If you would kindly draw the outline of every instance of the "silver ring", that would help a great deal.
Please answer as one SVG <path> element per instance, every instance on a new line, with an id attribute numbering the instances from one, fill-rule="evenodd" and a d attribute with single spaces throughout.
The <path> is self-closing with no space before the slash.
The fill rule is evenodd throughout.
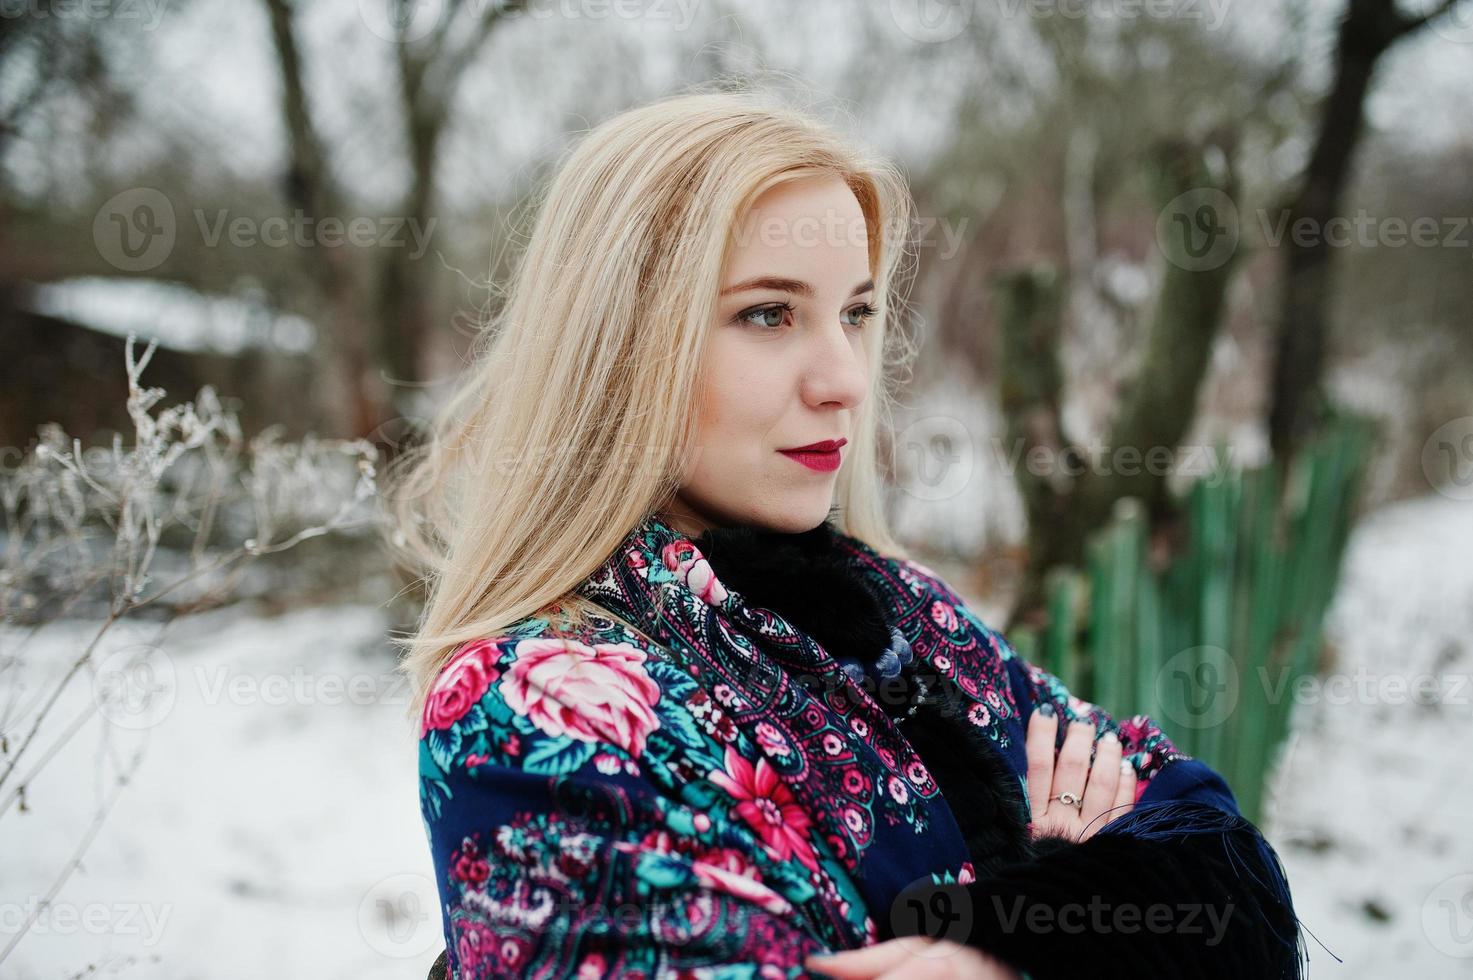
<path id="1" fill-rule="evenodd" d="M 1049 798 L 1052 800 L 1058 800 L 1066 805 L 1075 807 L 1078 811 L 1082 812 L 1082 798 L 1070 792 L 1067 791 Z"/>

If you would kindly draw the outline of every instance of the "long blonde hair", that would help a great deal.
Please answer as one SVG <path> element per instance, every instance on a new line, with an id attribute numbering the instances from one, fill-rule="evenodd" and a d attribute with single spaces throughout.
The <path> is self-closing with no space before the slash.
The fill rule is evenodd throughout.
<path id="1" fill-rule="evenodd" d="M 638 523 L 672 499 L 694 439 L 704 351 L 735 227 L 759 194 L 782 182 L 817 175 L 838 176 L 853 190 L 865 215 L 876 315 L 865 330 L 873 389 L 862 404 L 836 485 L 837 527 L 882 552 L 906 555 L 887 527 L 879 470 L 878 433 L 890 424 L 895 368 L 908 365 L 914 348 L 894 324 L 898 298 L 892 294 L 909 242 L 911 199 L 903 176 L 893 164 L 864 155 L 848 139 L 808 113 L 756 92 L 719 91 L 675 95 L 616 115 L 586 133 L 563 160 L 542 201 L 501 310 L 487 325 L 458 389 L 436 416 L 425 440 L 397 459 L 385 495 L 392 546 L 423 580 L 427 598 L 416 633 L 399 642 L 412 690 L 410 716 L 419 717 L 428 688 L 452 652 L 466 641 L 489 636 L 556 603 L 565 611 L 589 610 L 571 591 L 600 565 Z"/>

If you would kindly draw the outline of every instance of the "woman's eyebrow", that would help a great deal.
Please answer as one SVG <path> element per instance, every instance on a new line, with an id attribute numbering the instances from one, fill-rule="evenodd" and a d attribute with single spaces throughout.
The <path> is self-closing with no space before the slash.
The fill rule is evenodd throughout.
<path id="1" fill-rule="evenodd" d="M 759 276 L 731 286 L 721 290 L 720 295 L 724 296 L 732 293 L 758 289 L 767 289 L 791 293 L 810 298 L 814 292 L 812 286 L 802 280 L 773 276 Z M 870 278 L 858 284 L 850 294 L 855 295 L 874 289 L 874 280 Z"/>

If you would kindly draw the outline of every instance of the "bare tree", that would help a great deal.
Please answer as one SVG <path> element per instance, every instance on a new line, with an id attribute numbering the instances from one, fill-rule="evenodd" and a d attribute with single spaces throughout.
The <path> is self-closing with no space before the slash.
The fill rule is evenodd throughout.
<path id="1" fill-rule="evenodd" d="M 414 386 L 424 377 L 424 356 L 433 322 L 433 283 L 420 258 L 401 248 L 389 248 L 366 270 L 354 270 L 350 256 L 340 249 L 316 249 L 310 258 L 320 287 L 328 299 L 342 371 L 355 408 L 354 425 L 357 434 L 368 434 L 401 409 L 395 406 L 395 387 Z M 416 228 L 432 227 L 441 147 L 455 97 L 465 72 L 499 25 L 524 6 L 525 0 L 477 3 L 450 0 L 425 37 L 410 37 L 416 6 L 413 0 L 390 0 L 390 23 L 396 31 L 397 94 L 402 116 L 410 184 L 396 216 Z M 333 178 L 305 88 L 301 49 L 289 0 L 263 0 L 269 13 L 282 80 L 282 110 L 290 146 L 290 165 L 285 188 L 293 204 L 312 216 L 344 214 L 346 197 Z M 366 275 L 373 280 L 367 289 L 357 280 Z"/>
<path id="2" fill-rule="evenodd" d="M 1167 469 L 1151 466 L 1094 468 L 1071 460 L 1061 416 L 1063 373 L 1059 361 L 1066 282 L 1048 266 L 1030 266 L 1004 273 L 997 281 L 1002 352 L 1001 404 L 1009 425 L 1008 437 L 1022 459 L 1039 447 L 1069 464 L 1067 470 L 1038 475 L 1023 466 L 1017 477 L 1030 529 L 1029 559 L 1022 588 L 1013 610 L 1014 620 L 1032 617 L 1042 608 L 1044 576 L 1056 564 L 1080 565 L 1087 536 L 1105 523 L 1116 499 L 1128 496 L 1142 499 L 1154 524 L 1169 518 L 1175 509 L 1167 491 Z M 1144 455 L 1156 446 L 1172 452 L 1181 442 L 1195 417 L 1197 398 L 1223 318 L 1226 293 L 1237 265 L 1235 253 L 1220 262 L 1205 263 L 1203 268 L 1168 261 L 1147 336 L 1143 361 L 1128 385 L 1112 423 L 1107 445 L 1132 448 Z M 1183 140 L 1162 145 L 1158 152 L 1158 192 L 1164 204 L 1186 193 L 1212 189 L 1231 197 L 1238 186 L 1231 164 L 1237 137 L 1224 131 L 1202 145 Z"/>
<path id="3" fill-rule="evenodd" d="M 1349 0 L 1338 31 L 1333 80 L 1323 104 L 1319 127 L 1304 175 L 1285 209 L 1288 229 L 1302 222 L 1319 233 L 1301 238 L 1291 235 L 1287 244 L 1269 420 L 1270 439 L 1276 458 L 1287 458 L 1309 435 L 1326 410 L 1322 384 L 1325 362 L 1331 263 L 1330 243 L 1324 231 L 1329 221 L 1339 215 L 1350 169 L 1364 131 L 1364 105 L 1378 61 L 1390 48 L 1450 11 L 1460 0 L 1442 0 L 1429 12 L 1417 15 L 1401 14 L 1393 0 Z"/>
<path id="4" fill-rule="evenodd" d="M 396 48 L 399 89 L 411 181 L 399 215 L 413 226 L 428 228 L 436 197 L 440 149 L 454 99 L 465 72 L 499 25 L 525 7 L 525 0 L 473 3 L 451 0 L 428 36 L 412 41 L 403 36 L 412 19 L 415 0 L 394 0 L 397 11 L 393 20 L 402 34 Z M 401 249 L 386 249 L 378 273 L 378 331 L 381 363 L 395 382 L 418 383 L 423 377 L 423 352 L 431 325 L 431 284 L 422 262 Z"/>
<path id="5" fill-rule="evenodd" d="M 371 433 L 392 414 L 385 391 L 370 369 L 371 351 L 366 331 L 370 322 L 365 306 L 358 299 L 363 293 L 353 270 L 351 254 L 340 248 L 308 248 L 304 257 L 326 301 L 330 326 L 327 343 L 318 351 L 321 365 L 338 380 L 351 405 L 351 426 L 355 436 Z M 284 182 L 287 199 L 312 220 L 345 215 L 344 196 L 333 178 L 312 115 L 304 81 L 303 63 L 291 9 L 286 0 L 266 0 L 281 77 L 281 109 L 287 134 L 289 163 Z"/>

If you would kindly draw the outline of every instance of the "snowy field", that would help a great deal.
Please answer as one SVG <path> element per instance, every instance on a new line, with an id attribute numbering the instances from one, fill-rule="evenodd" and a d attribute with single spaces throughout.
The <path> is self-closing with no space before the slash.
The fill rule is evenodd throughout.
<path id="1" fill-rule="evenodd" d="M 43 978 L 126 975 L 153 978 L 422 978 L 442 943 L 429 859 L 416 799 L 414 733 L 403 716 L 405 691 L 393 681 L 383 613 L 372 606 L 350 606 L 253 619 L 228 610 L 183 620 L 157 641 L 150 626 L 130 626 L 102 647 L 97 677 L 78 677 L 57 707 L 50 733 L 28 752 L 23 772 L 101 695 L 110 717 L 85 720 L 28 788 L 25 814 L 7 808 L 0 860 L 0 947 L 7 943 L 87 833 L 118 772 L 141 750 L 139 767 L 46 916 L 0 965 L 0 977 Z M 1265 829 L 1286 863 L 1302 920 L 1343 963 L 1310 940 L 1311 977 L 1430 979 L 1473 976 L 1473 794 L 1469 757 L 1473 744 L 1473 639 L 1473 504 L 1432 496 L 1373 514 L 1357 532 L 1329 628 L 1344 680 L 1304 697 Z M 38 663 L 55 672 L 95 626 L 71 623 L 50 628 L 26 652 L 25 701 L 41 691 Z M 147 649 L 154 698 L 119 702 L 108 657 L 130 657 Z M 12 671 L 0 676 L 0 704 L 17 694 Z M 1419 675 L 1433 677 L 1431 696 L 1416 694 Z"/>
<path id="2" fill-rule="evenodd" d="M 1310 939 L 1311 977 L 1439 979 L 1473 976 L 1473 670 L 1473 502 L 1433 496 L 1392 505 L 1373 514 L 1356 530 L 1327 627 L 1339 663 L 1318 691 L 1309 691 L 1296 707 L 1295 729 L 1276 777 L 1266 830 L 1286 866 L 1301 920 L 1343 964 Z"/>
<path id="3" fill-rule="evenodd" d="M 301 611 L 272 619 L 244 619 L 228 609 L 178 622 L 150 661 L 159 680 L 155 703 L 112 710 L 118 722 L 92 719 L 45 770 L 27 795 L 31 813 L 6 815 L 0 869 L 6 915 L 0 933 L 12 933 L 80 841 L 108 788 L 95 773 L 111 771 L 141 746 L 143 758 L 133 781 L 120 796 L 82 863 L 56 898 L 57 920 L 33 930 L 0 967 L 0 978 L 57 978 L 122 975 L 170 980 L 189 978 L 423 978 L 443 943 L 414 775 L 416 734 L 403 718 L 405 691 L 393 682 L 385 618 L 375 607 L 363 606 Z M 92 698 L 92 681 L 78 677 L 55 717 L 70 720 Z M 71 624 L 41 634 L 48 648 L 79 649 L 87 632 Z M 145 627 L 110 645 L 123 657 L 152 642 Z M 106 690 L 106 653 L 99 683 Z M 37 649 L 27 659 L 52 659 Z"/>

